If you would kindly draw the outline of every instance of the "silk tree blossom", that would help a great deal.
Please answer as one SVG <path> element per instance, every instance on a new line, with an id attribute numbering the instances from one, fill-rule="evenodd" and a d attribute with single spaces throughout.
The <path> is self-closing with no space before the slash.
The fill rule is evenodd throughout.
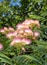
<path id="1" fill-rule="evenodd" d="M 32 30 L 35 26 L 40 27 L 39 21 L 37 20 L 32 20 L 28 19 L 30 20 L 26 20 L 22 23 L 17 24 L 16 29 L 15 31 L 14 28 L 10 27 L 9 28 L 5 27 L 2 29 L 0 29 L 0 32 L 6 35 L 6 37 L 12 40 L 12 43 L 11 41 L 10 46 L 14 46 L 18 44 L 19 43 L 23 44 L 21 45 L 26 45 L 31 44 L 32 41 L 30 39 L 34 40 L 38 39 L 38 38 L 40 35 L 40 33 L 36 31 L 33 32 Z"/>
<path id="2" fill-rule="evenodd" d="M 27 38 L 28 34 L 24 32 L 24 35 L 23 33 L 24 38 Z"/>
<path id="3" fill-rule="evenodd" d="M 6 33 L 6 37 L 10 39 L 11 39 L 17 36 L 17 32 L 11 32 L 7 34 Z"/>
<path id="4" fill-rule="evenodd" d="M 6 27 L 3 28 L 5 29 L 3 30 L 8 31 L 8 28 Z"/>
<path id="5" fill-rule="evenodd" d="M 4 34 L 5 32 L 6 31 L 2 28 L 1 30 L 0 28 L 0 32 Z"/>
<path id="6" fill-rule="evenodd" d="M 13 46 L 19 44 L 17 43 L 21 43 L 23 45 L 27 45 L 31 43 L 31 40 L 30 39 L 22 38 L 24 39 L 20 38 L 15 38 L 10 44 L 10 46 Z"/>
<path id="7" fill-rule="evenodd" d="M 23 24 L 19 24 L 15 27 L 17 27 L 17 29 L 29 28 L 29 27 Z"/>
<path id="8" fill-rule="evenodd" d="M 19 33 L 16 31 L 14 31 L 13 34 L 15 36 Z"/>
<path id="9" fill-rule="evenodd" d="M 14 28 L 10 27 L 9 28 L 8 27 L 9 31 L 15 31 Z"/>
<path id="10" fill-rule="evenodd" d="M 24 32 L 24 30 L 22 29 L 18 29 L 16 30 L 18 34 L 23 34 Z"/>
<path id="11" fill-rule="evenodd" d="M 23 31 L 25 31 L 25 33 L 29 34 L 27 35 L 32 35 L 33 37 L 33 33 L 31 29 L 27 28 Z"/>
<path id="12" fill-rule="evenodd" d="M 18 24 L 16 27 L 18 28 L 16 29 L 20 29 L 24 27 L 23 26 L 22 24 Z"/>
<path id="13" fill-rule="evenodd" d="M 22 29 L 18 29 L 16 30 L 17 34 L 16 37 L 24 38 L 24 34 L 23 36 L 24 33 L 24 30 Z"/>
<path id="14" fill-rule="evenodd" d="M 36 26 L 39 28 L 40 26 L 40 24 L 38 20 L 31 20 L 31 24 L 30 24 L 32 28 Z"/>
<path id="15" fill-rule="evenodd" d="M 35 22 L 33 21 L 35 20 L 32 20 L 28 19 L 30 20 L 26 20 L 22 23 L 24 24 L 28 24 L 28 25 Z"/>
<path id="16" fill-rule="evenodd" d="M 29 26 L 31 23 L 29 20 L 25 20 L 22 24 L 27 25 Z"/>
<path id="17" fill-rule="evenodd" d="M 33 39 L 37 39 L 40 35 L 40 33 L 36 31 L 34 33 Z"/>
<path id="18" fill-rule="evenodd" d="M 1 29 L 0 28 L 0 32 L 4 34 L 6 34 L 10 32 L 13 32 L 15 30 L 13 28 L 9 27 L 10 28 L 5 27 Z"/>
<path id="19" fill-rule="evenodd" d="M 7 32 L 11 32 L 15 31 L 14 28 L 10 27 L 9 28 L 5 27 L 4 26 L 4 30 Z"/>
<path id="20" fill-rule="evenodd" d="M 24 38 L 22 34 L 18 34 L 17 37 Z"/>
<path id="21" fill-rule="evenodd" d="M 3 46 L 0 42 L 0 50 L 4 49 L 3 48 Z"/>
<path id="22" fill-rule="evenodd" d="M 22 30 L 20 30 L 19 33 L 22 34 L 25 32 Z"/>
<path id="23" fill-rule="evenodd" d="M 22 23 L 26 26 L 29 26 L 27 27 L 32 29 L 34 24 L 34 20 L 26 20 Z"/>
<path id="24" fill-rule="evenodd" d="M 39 21 L 37 20 L 26 20 L 22 23 L 25 25 L 27 25 L 32 28 L 36 25 L 39 27 L 40 27 Z"/>
<path id="25" fill-rule="evenodd" d="M 10 33 L 6 34 L 6 37 L 10 39 L 12 38 L 13 34 L 11 31 Z"/>
<path id="26" fill-rule="evenodd" d="M 24 23 L 27 24 L 36 24 L 36 25 L 40 26 L 40 24 L 38 20 L 25 20 Z"/>
<path id="27" fill-rule="evenodd" d="M 40 27 L 40 24 L 38 20 L 35 20 L 35 24 L 39 27 Z"/>
<path id="28" fill-rule="evenodd" d="M 10 44 L 10 46 L 13 46 L 17 44 L 18 43 L 22 43 L 22 39 L 20 38 L 15 38 Z"/>
<path id="29" fill-rule="evenodd" d="M 28 34 L 24 32 L 23 34 L 18 34 L 17 37 L 23 38 L 27 38 Z"/>
<path id="30" fill-rule="evenodd" d="M 24 38 L 23 37 L 22 42 L 28 45 L 31 44 L 31 40 L 26 38 Z"/>
<path id="31" fill-rule="evenodd" d="M 11 33 L 6 34 L 6 37 L 10 39 L 14 38 L 15 34 L 14 36 L 13 32 L 9 32 Z"/>
<path id="32" fill-rule="evenodd" d="M 33 36 L 33 33 L 31 29 L 27 28 L 23 29 L 21 29 L 17 30 L 18 34 L 17 37 L 26 38 L 28 37 L 26 36 Z"/>

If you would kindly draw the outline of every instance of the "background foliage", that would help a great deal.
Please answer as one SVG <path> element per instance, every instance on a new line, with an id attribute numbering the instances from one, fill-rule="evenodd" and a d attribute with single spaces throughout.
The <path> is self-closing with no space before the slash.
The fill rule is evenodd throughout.
<path id="1" fill-rule="evenodd" d="M 15 29 L 17 24 L 20 22 L 24 21 L 26 19 L 35 19 L 39 20 L 41 25 L 39 30 L 40 32 L 40 36 L 39 40 L 33 41 L 31 45 L 29 45 L 25 46 L 26 52 L 22 51 L 21 47 L 9 47 L 9 43 L 12 41 L 8 39 L 5 37 L 6 36 L 0 33 L 0 44 L 1 42 L 4 46 L 4 48 L 1 52 L 0 50 L 0 65 L 5 65 L 3 64 L 8 65 L 47 65 L 47 0 L 20 0 L 20 5 L 15 6 L 17 5 L 14 6 L 10 4 L 11 2 L 11 0 L 5 0 L 1 2 L 0 3 L 0 28 L 3 28 L 4 26 L 8 27 L 11 26 Z M 16 0 L 13 1 L 16 2 Z"/>

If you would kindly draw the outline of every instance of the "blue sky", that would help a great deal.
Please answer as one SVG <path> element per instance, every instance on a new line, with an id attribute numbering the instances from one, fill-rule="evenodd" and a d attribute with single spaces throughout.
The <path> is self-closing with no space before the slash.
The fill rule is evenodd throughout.
<path id="1" fill-rule="evenodd" d="M 10 5 L 13 6 L 21 6 L 20 0 L 16 0 L 16 2 L 13 0 L 11 0 Z M 2 1 L 4 0 L 0 0 L 0 2 Z"/>
<path id="2" fill-rule="evenodd" d="M 16 5 L 21 6 L 20 0 L 16 0 L 16 2 L 13 1 L 15 0 L 11 0 L 11 3 L 10 4 L 14 6 L 18 6 Z"/>
<path id="3" fill-rule="evenodd" d="M 0 0 L 0 2 L 2 1 L 4 0 Z"/>

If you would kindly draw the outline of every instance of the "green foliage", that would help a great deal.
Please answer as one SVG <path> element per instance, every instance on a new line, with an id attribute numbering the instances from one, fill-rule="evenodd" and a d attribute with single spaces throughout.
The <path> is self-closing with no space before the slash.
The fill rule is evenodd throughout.
<path id="1" fill-rule="evenodd" d="M 1 42 L 4 46 L 4 48 L 8 48 L 6 47 L 10 45 L 8 44 L 12 41 L 7 38 L 6 37 L 5 35 L 0 33 L 0 44 Z"/>
<path id="2" fill-rule="evenodd" d="M 10 5 L 10 1 L 12 0 L 5 0 L 2 2 L 0 2 L 0 28 L 3 28 L 5 25 L 6 27 L 13 26 L 11 27 L 16 28 L 17 23 L 20 23 L 26 19 L 36 19 L 40 21 L 40 29 L 38 31 L 40 32 L 40 36 L 38 40 L 34 41 L 33 41 L 31 45 L 28 45 L 24 47 L 25 49 L 25 51 L 24 51 L 19 47 L 11 47 L 10 48 L 9 43 L 12 41 L 7 38 L 6 37 L 6 36 L 0 33 L 0 43 L 2 43 L 4 47 L 5 48 L 1 51 L 0 52 L 0 65 L 5 65 L 3 64 L 8 65 L 47 65 L 47 0 L 20 0 L 21 4 L 21 7 L 17 6 L 8 6 Z"/>
<path id="3" fill-rule="evenodd" d="M 10 58 L 7 57 L 7 56 L 0 52 L 0 62 L 7 63 L 11 65 L 13 65 L 13 64 Z"/>
<path id="4" fill-rule="evenodd" d="M 29 55 L 20 55 L 22 56 L 17 56 L 16 59 L 16 64 L 19 65 L 34 65 L 34 64 L 37 65 L 38 62 L 38 65 L 41 65 L 41 62 L 34 57 Z M 18 60 L 18 58 L 19 58 L 19 59 Z M 18 64 L 18 62 L 19 62 L 19 63 Z M 35 63 L 33 63 L 33 62 L 34 62 Z M 37 62 L 37 63 L 36 64 L 36 62 Z"/>

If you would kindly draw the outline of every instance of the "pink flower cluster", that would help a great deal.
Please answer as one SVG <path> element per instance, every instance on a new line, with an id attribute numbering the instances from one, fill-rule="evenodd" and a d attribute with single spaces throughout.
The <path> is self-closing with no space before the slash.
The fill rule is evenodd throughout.
<path id="1" fill-rule="evenodd" d="M 3 46 L 0 42 L 0 50 L 4 49 L 3 48 Z"/>
<path id="2" fill-rule="evenodd" d="M 10 46 L 13 46 L 19 43 L 22 43 L 22 45 L 26 45 L 27 44 L 28 45 L 29 44 L 34 40 L 38 39 L 38 38 L 40 34 L 39 32 L 35 31 L 33 31 L 34 26 L 35 27 L 39 28 L 40 26 L 40 24 L 38 20 L 26 20 L 22 23 L 20 23 L 16 25 L 16 30 L 13 29 L 15 28 L 9 27 L 10 28 L 5 27 L 2 29 L 0 29 L 0 32 L 6 35 L 6 37 L 12 40 L 12 43 L 11 41 Z"/>

